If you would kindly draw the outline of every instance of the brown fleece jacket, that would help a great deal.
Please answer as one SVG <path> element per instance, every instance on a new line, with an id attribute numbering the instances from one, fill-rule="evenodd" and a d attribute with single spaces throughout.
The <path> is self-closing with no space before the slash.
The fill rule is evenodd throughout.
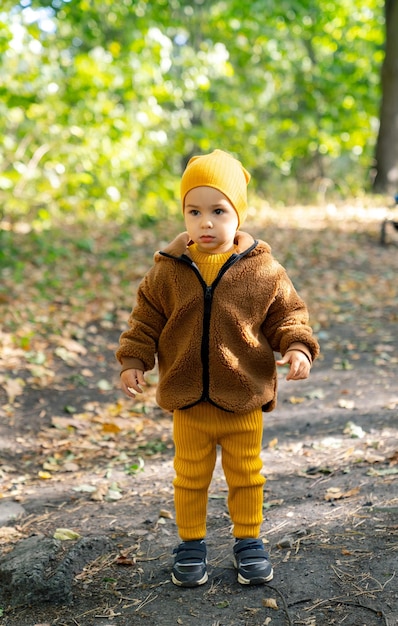
<path id="1" fill-rule="evenodd" d="M 284 355 L 291 344 L 298 342 L 305 344 L 313 360 L 319 355 L 319 346 L 308 323 L 308 310 L 295 290 L 285 270 L 273 257 L 269 245 L 261 241 L 255 241 L 248 233 L 238 232 L 236 239 L 237 251 L 225 264 L 211 287 L 207 287 L 193 263 L 189 253 L 189 236 L 183 232 L 162 251 L 155 254 L 154 265 L 145 276 L 138 289 L 136 304 L 129 318 L 129 329 L 122 333 L 116 356 L 122 366 L 121 371 L 131 368 L 147 371 L 152 369 L 158 355 L 159 377 L 157 400 L 160 406 L 168 410 L 187 408 L 205 400 L 227 411 L 242 413 L 261 407 L 268 411 L 275 407 L 276 401 L 277 378 L 274 351 Z"/>

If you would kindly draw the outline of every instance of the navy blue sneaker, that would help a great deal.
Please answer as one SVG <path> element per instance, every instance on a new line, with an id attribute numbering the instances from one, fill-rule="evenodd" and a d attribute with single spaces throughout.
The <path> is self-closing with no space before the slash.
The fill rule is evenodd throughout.
<path id="1" fill-rule="evenodd" d="M 207 566 L 207 552 L 206 545 L 204 540 L 199 540 L 195 541 L 189 541 L 183 542 L 173 551 L 175 558 L 171 576 L 173 583 L 179 586 L 188 587 L 195 587 L 204 584 L 208 579 Z"/>
<path id="2" fill-rule="evenodd" d="M 273 576 L 273 569 L 269 558 L 269 554 L 265 551 L 263 543 L 261 539 L 252 539 L 237 539 L 233 548 L 234 554 L 234 563 L 238 573 L 238 582 L 242 584 L 251 585 L 256 585 L 263 584 L 272 580 Z"/>

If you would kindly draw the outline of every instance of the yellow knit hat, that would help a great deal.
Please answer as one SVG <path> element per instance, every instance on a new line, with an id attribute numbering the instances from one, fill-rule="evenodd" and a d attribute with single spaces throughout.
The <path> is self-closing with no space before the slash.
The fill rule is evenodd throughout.
<path id="1" fill-rule="evenodd" d="M 218 149 L 209 154 L 191 157 L 181 179 L 181 198 L 183 210 L 186 194 L 192 189 L 201 186 L 208 186 L 216 189 L 220 191 L 226 196 L 233 206 L 238 216 L 239 226 L 244 222 L 247 214 L 247 186 L 251 177 L 249 173 L 240 162 L 229 154 Z"/>

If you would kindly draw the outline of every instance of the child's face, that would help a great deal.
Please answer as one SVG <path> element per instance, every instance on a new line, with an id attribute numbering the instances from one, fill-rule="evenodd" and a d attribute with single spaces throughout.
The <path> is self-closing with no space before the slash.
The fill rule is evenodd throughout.
<path id="1" fill-rule="evenodd" d="M 184 210 L 184 218 L 187 231 L 192 241 L 197 244 L 200 251 L 215 254 L 223 253 L 232 249 L 236 232 L 238 228 L 238 216 L 233 206 L 223 193 L 211 187 L 202 186 L 190 190 L 185 197 Z"/>

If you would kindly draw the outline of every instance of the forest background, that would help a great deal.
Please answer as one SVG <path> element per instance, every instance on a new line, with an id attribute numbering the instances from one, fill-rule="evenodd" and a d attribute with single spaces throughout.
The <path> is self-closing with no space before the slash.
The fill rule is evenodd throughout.
<path id="1" fill-rule="evenodd" d="M 178 210 L 178 180 L 189 156 L 220 147 L 237 155 L 253 175 L 252 193 L 280 205 L 360 195 L 371 190 L 392 195 L 398 191 L 398 68 L 398 1 L 394 0 L 299 1 L 261 0 L 245 3 L 235 0 L 177 0 L 152 2 L 144 0 L 3 0 L 0 15 L 0 215 L 12 221 L 27 218 L 32 227 L 47 228 L 56 216 L 88 216 L 150 223 Z"/>

